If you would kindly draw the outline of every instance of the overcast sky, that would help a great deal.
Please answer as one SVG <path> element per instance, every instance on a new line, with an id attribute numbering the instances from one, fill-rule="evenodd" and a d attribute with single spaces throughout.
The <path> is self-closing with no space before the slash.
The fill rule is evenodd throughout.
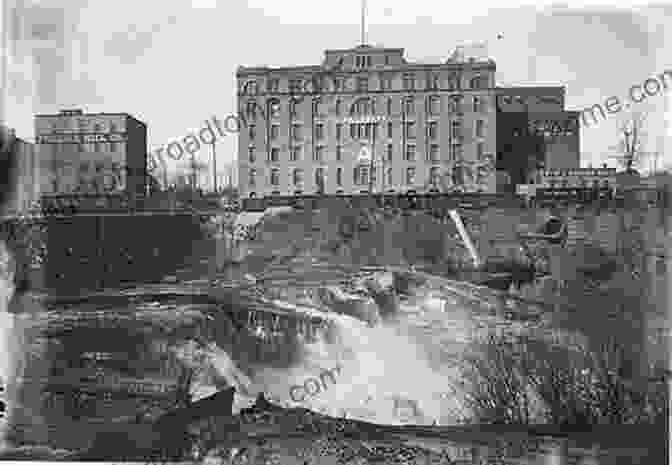
<path id="1" fill-rule="evenodd" d="M 300 0 L 251 0 L 247 2 L 208 0 L 119 0 L 112 2 L 85 0 L 4 0 L 16 3 L 38 3 L 41 9 L 39 21 L 61 23 L 60 32 L 46 26 L 42 36 L 57 36 L 57 50 L 38 51 L 37 69 L 16 60 L 14 82 L 19 98 L 7 109 L 21 135 L 32 138 L 32 113 L 54 113 L 63 108 L 81 108 L 88 112 L 128 112 L 148 124 L 150 149 L 182 137 L 212 116 L 224 117 L 235 111 L 235 70 L 238 65 L 261 65 L 280 66 L 320 64 L 326 48 L 347 48 L 359 45 L 361 0 L 318 1 Z M 445 61 L 456 45 L 487 41 L 490 56 L 497 62 L 497 84 L 565 85 L 567 89 L 567 108 L 577 110 L 614 96 L 624 97 L 631 86 L 672 68 L 672 5 L 627 2 L 615 7 L 613 2 L 551 4 L 547 2 L 486 1 L 456 2 L 423 0 L 405 1 L 367 0 L 367 43 L 405 48 L 407 60 Z M 600 164 L 600 155 L 617 142 L 616 117 L 582 131 L 582 150 L 588 163 Z M 648 124 L 649 150 L 662 150 L 665 95 L 660 94 L 639 107 L 651 111 Z M 217 146 L 218 162 L 232 161 L 236 154 L 235 137 L 229 136 Z M 41 76 L 31 88 L 30 74 Z M 200 158 L 210 160 L 210 153 L 203 150 Z"/>

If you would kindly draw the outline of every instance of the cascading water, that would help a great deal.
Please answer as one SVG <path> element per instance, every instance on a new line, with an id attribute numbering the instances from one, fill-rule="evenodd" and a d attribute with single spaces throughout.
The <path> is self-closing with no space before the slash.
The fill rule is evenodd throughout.
<path id="1" fill-rule="evenodd" d="M 345 414 L 349 417 L 382 424 L 454 424 L 470 415 L 465 406 L 459 359 L 478 326 L 473 310 L 489 312 L 487 301 L 495 298 L 487 295 L 490 291 L 436 278 L 432 284 L 426 283 L 415 289 L 414 296 L 401 303 L 398 312 L 373 327 L 360 319 L 328 310 L 314 312 L 331 321 L 328 330 L 320 329 L 303 318 L 298 318 L 292 340 L 275 345 L 275 356 L 295 345 L 299 355 L 289 364 L 281 364 L 248 356 L 244 361 L 213 344 L 208 349 L 210 363 L 228 384 L 237 387 L 238 408 L 252 403 L 258 392 L 264 392 L 268 397 L 285 406 L 303 407 L 337 416 Z M 261 344 L 268 343 L 252 329 L 248 332 Z M 250 322 L 256 322 L 255 316 L 249 316 Z M 285 301 L 283 308 L 293 307 Z"/>

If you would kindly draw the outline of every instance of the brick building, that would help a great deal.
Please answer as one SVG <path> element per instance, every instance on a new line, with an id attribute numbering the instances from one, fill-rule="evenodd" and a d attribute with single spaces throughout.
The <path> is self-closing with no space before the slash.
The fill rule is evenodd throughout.
<path id="1" fill-rule="evenodd" d="M 498 179 L 497 190 L 513 192 L 516 184 L 535 184 L 540 170 L 566 170 L 580 168 L 580 137 L 579 112 L 565 110 L 565 89 L 561 87 L 498 87 L 497 92 L 497 158 L 496 162 Z"/>
<path id="2" fill-rule="evenodd" d="M 85 114 L 80 110 L 65 110 L 55 115 L 35 115 L 35 133 L 40 157 L 45 168 L 42 184 L 42 193 L 47 195 L 72 194 L 133 193 L 141 196 L 145 194 L 146 178 L 147 128 L 144 123 L 125 113 L 107 113 Z"/>
<path id="3" fill-rule="evenodd" d="M 454 55 L 443 63 L 429 64 L 406 61 L 403 48 L 387 48 L 362 45 L 352 49 L 326 51 L 322 65 L 274 68 L 264 67 L 240 67 L 237 72 L 239 112 L 244 124 L 239 135 L 239 186 L 241 197 L 326 193 L 398 192 L 444 190 L 459 186 L 466 190 L 495 191 L 494 171 L 495 137 L 495 63 L 489 59 L 465 59 Z"/>
<path id="4" fill-rule="evenodd" d="M 327 193 L 410 192 L 444 192 L 452 190 L 479 192 L 513 191 L 514 184 L 527 183 L 539 168 L 566 169 L 579 167 L 579 138 L 578 113 L 564 110 L 564 87 L 497 87 L 495 83 L 496 66 L 493 60 L 461 53 L 459 48 L 445 62 L 432 64 L 408 62 L 404 56 L 404 49 L 362 45 L 351 49 L 326 51 L 322 65 L 273 68 L 265 67 L 240 67 L 237 72 L 239 117 L 243 123 L 239 136 L 239 188 L 242 197 Z"/>

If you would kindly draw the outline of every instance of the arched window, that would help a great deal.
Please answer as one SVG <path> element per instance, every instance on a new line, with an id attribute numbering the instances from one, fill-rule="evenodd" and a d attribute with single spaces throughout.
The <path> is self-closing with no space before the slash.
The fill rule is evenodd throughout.
<path id="1" fill-rule="evenodd" d="M 374 105 L 371 99 L 367 97 L 358 99 L 354 102 L 351 108 L 350 112 L 351 116 L 368 116 L 374 114 Z"/>
<path id="2" fill-rule="evenodd" d="M 449 76 L 448 80 L 448 84 L 449 90 L 453 90 L 460 89 L 460 77 L 458 73 L 453 73 Z"/>
<path id="3" fill-rule="evenodd" d="M 463 97 L 462 95 L 456 95 L 450 97 L 448 108 L 449 113 L 459 115 L 463 113 L 462 103 Z"/>
<path id="4" fill-rule="evenodd" d="M 251 99 L 246 102 L 246 115 L 248 119 L 252 120 L 256 119 L 257 102 L 253 99 Z"/>
<path id="5" fill-rule="evenodd" d="M 470 80 L 470 88 L 473 89 L 483 89 L 487 88 L 487 78 L 483 76 L 477 75 Z"/>
<path id="6" fill-rule="evenodd" d="M 257 95 L 258 91 L 258 87 L 257 82 L 256 80 L 252 80 L 245 82 L 243 89 L 243 93 L 249 95 Z"/>
<path id="7" fill-rule="evenodd" d="M 251 187 L 256 185 L 256 179 L 257 173 L 256 169 L 250 169 L 248 183 Z"/>

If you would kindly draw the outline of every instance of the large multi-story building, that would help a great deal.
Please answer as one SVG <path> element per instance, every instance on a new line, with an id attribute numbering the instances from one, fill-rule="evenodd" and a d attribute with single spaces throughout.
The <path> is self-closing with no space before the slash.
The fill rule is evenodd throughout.
<path id="1" fill-rule="evenodd" d="M 77 194 L 129 193 L 140 196 L 144 195 L 146 188 L 147 128 L 144 123 L 125 113 L 108 113 L 84 114 L 82 110 L 65 110 L 55 115 L 35 115 L 35 134 L 41 160 L 43 164 L 42 195 Z"/>
<path id="2" fill-rule="evenodd" d="M 459 186 L 465 189 L 495 192 L 494 160 L 496 148 L 495 63 L 491 60 L 462 59 L 456 56 L 437 64 L 411 63 L 404 58 L 404 49 L 375 47 L 363 45 L 352 49 L 326 51 L 322 65 L 274 68 L 264 67 L 240 67 L 237 72 L 240 119 L 245 123 L 239 135 L 239 189 L 242 197 L 322 193 L 403 192 L 439 191 Z"/>
<path id="3" fill-rule="evenodd" d="M 273 68 L 267 67 L 240 67 L 237 72 L 239 116 L 243 124 L 239 136 L 239 189 L 242 197 L 323 193 L 416 192 L 474 191 L 491 192 L 511 190 L 518 184 L 527 182 L 537 169 L 579 168 L 578 112 L 565 112 L 563 87 L 502 88 L 495 85 L 495 62 L 489 58 L 467 56 L 457 51 L 442 64 L 413 63 L 405 60 L 404 49 L 362 45 L 351 49 L 326 51 L 322 65 Z M 503 175 L 509 182 L 501 182 L 496 174 Z"/>

